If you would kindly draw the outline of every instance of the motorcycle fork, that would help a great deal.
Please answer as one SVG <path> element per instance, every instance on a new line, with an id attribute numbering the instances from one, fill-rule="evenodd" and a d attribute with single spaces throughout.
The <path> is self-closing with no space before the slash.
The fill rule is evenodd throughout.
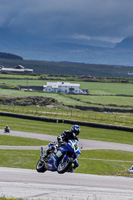
<path id="1" fill-rule="evenodd" d="M 41 147 L 40 152 L 40 159 L 43 159 L 44 155 L 44 151 L 43 147 Z"/>
<path id="2" fill-rule="evenodd" d="M 65 162 L 66 161 L 68 157 L 67 152 L 63 157 L 62 162 Z"/>

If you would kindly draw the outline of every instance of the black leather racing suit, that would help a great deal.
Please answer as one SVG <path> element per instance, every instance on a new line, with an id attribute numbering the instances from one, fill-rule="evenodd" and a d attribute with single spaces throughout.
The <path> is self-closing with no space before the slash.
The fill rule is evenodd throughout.
<path id="1" fill-rule="evenodd" d="M 78 142 L 79 140 L 75 133 L 71 131 L 67 130 L 65 131 L 59 136 L 57 138 L 58 143 L 67 142 L 68 144 L 68 140 L 76 139 Z M 76 158 L 75 160 L 73 169 L 77 168 L 79 165 L 78 161 Z"/>

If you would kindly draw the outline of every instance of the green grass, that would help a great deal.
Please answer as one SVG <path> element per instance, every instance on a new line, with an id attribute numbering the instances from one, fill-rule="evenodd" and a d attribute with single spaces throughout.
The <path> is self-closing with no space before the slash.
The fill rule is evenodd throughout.
<path id="1" fill-rule="evenodd" d="M 81 86 L 81 88 L 87 88 L 89 90 L 90 94 L 105 95 L 116 94 L 120 94 L 131 95 L 132 93 L 132 89 L 133 85 L 129 83 L 124 84 L 122 83 L 114 83 L 98 82 L 80 82 Z"/>
<path id="2" fill-rule="evenodd" d="M 88 89 L 90 94 L 93 95 L 116 95 L 116 94 L 132 95 L 132 89 L 133 85 L 130 83 L 122 84 L 124 83 L 117 83 L 99 82 L 87 82 L 79 80 L 75 80 L 77 81 L 70 81 L 68 82 L 75 83 L 79 83 L 82 90 L 83 89 Z M 10 78 L 8 79 L 3 79 L 4 78 L 2 74 L 1 76 L 0 74 L 0 78 L 2 76 L 2 80 L 1 78 L 0 81 L 0 83 L 6 83 L 13 85 L 30 86 L 42 86 L 46 84 L 48 82 L 55 82 L 59 81 L 58 78 L 59 77 L 52 77 L 52 79 L 47 80 L 43 80 L 37 79 L 40 77 L 38 76 L 30 76 L 14 75 L 10 75 Z M 58 80 L 53 80 L 53 78 L 57 79 Z M 9 75 L 6 76 L 9 77 Z M 16 78 L 18 79 L 15 79 Z"/>
<path id="3" fill-rule="evenodd" d="M 107 175 L 118 174 L 126 173 L 129 168 L 132 164 L 133 153 L 131 152 L 118 151 L 110 150 L 90 150 L 86 151 L 82 150 L 82 152 L 78 159 L 79 161 L 79 166 L 75 171 L 75 173 L 79 173 L 94 174 Z M 0 150 L 0 166 L 3 167 L 23 168 L 28 169 L 36 169 L 36 163 L 38 162 L 40 153 L 39 150 L 11 150 Z"/>
<path id="4" fill-rule="evenodd" d="M 132 86 L 133 85 L 129 83 L 123 84 L 123 83 L 91 82 L 78 81 L 81 85 L 81 89 L 85 88 L 89 90 L 90 95 L 70 95 L 53 93 L 33 92 L 26 92 L 22 90 L 1 89 L 0 88 L 0 92 L 1 96 L 15 97 L 38 96 L 49 97 L 54 98 L 65 105 L 80 106 L 85 106 L 90 107 L 90 110 L 94 110 L 98 107 L 99 112 L 103 112 L 105 108 L 113 112 L 115 111 L 111 110 L 112 109 L 116 109 L 118 110 L 114 112 L 119 112 L 123 111 L 124 108 L 128 114 L 133 108 Z M 28 86 L 33 85 L 42 85 L 46 84 L 47 80 L 37 80 L 39 79 L 31 80 L 23 80 L 19 77 L 23 77 L 24 76 L 17 75 L 18 79 L 0 79 L 0 82 L 4 82 L 10 84 L 15 84 Z M 119 123 L 121 123 L 123 115 L 123 112 L 121 115 L 121 120 L 120 118 Z M 124 95 L 122 96 L 116 96 L 118 95 Z M 78 82 L 76 81 L 70 81 L 73 82 Z M 98 119 L 97 122 L 99 123 Z M 115 96 L 112 95 L 117 95 Z M 83 119 L 78 119 L 81 120 Z"/>
<path id="5" fill-rule="evenodd" d="M 126 83 L 127 84 L 119 83 L 95 82 L 87 82 L 79 80 L 69 81 L 75 83 L 80 83 L 82 89 L 88 89 L 91 96 L 77 95 L 62 95 L 50 93 L 36 92 L 27 92 L 15 90 L 4 89 L 0 89 L 0 94 L 3 95 L 16 97 L 31 96 L 37 95 L 38 96 L 51 97 L 56 99 L 60 102 L 62 102 L 67 105 L 75 105 L 95 107 L 99 107 L 103 112 L 102 108 L 108 107 L 109 108 L 115 108 L 115 107 L 123 109 L 121 106 L 128 106 L 126 111 L 133 106 L 133 97 L 128 97 L 127 95 L 132 95 L 132 84 Z M 79 159 L 80 167 L 74 172 L 81 173 L 85 173 L 107 175 L 127 175 L 126 172 L 127 170 L 132 164 L 133 153 L 129 152 L 108 150 L 93 150 L 83 151 Z M 68 110 L 58 110 L 58 115 L 52 110 L 53 114 L 46 114 L 49 110 L 44 109 L 44 110 L 40 107 L 40 115 L 38 111 L 36 114 L 36 107 L 34 107 L 34 112 L 31 114 L 42 116 L 42 110 L 44 112 L 43 116 L 73 119 L 78 120 L 113 124 L 129 126 L 133 126 L 133 115 L 128 116 L 128 121 L 125 113 L 117 115 L 117 119 L 114 115 L 103 113 L 97 113 L 84 112 L 77 110 L 72 111 L 73 116 L 68 115 Z M 16 118 L 4 117 L 0 116 L 0 128 L 3 129 L 7 123 L 13 132 L 13 130 L 20 131 L 56 135 L 56 136 L 60 135 L 63 131 L 71 128 L 71 125 L 67 124 L 62 124 L 41 122 L 37 121 L 20 119 Z M 26 168 L 31 169 L 35 169 L 40 154 L 39 150 L 37 151 L 21 150 L 0 150 L 0 166 L 7 167 Z M 133 136 L 132 132 L 128 132 L 122 131 L 87 127 L 81 125 L 81 131 L 79 138 L 103 141 L 113 142 L 133 145 Z M 47 80 L 38 80 L 39 76 L 9 75 L 0 75 L 0 77 L 4 78 L 8 77 L 14 79 L 0 79 L 0 83 L 4 83 L 22 85 L 28 86 L 32 85 L 36 85 L 41 86 L 46 84 Z M 0 135 L 0 145 L 31 146 L 38 146 L 48 144 L 48 142 L 43 141 L 34 139 L 22 138 L 3 135 Z M 32 111 L 28 107 L 24 108 L 22 107 L 23 112 L 30 115 Z M 19 114 L 21 108 L 17 107 Z M 124 95 L 126 96 L 112 96 L 114 95 Z M 46 70 L 46 66 L 44 66 L 43 71 Z M 64 80 L 68 81 L 66 76 Z M 13 111 L 14 107 L 9 109 Z M 49 81 L 53 81 L 49 77 Z M 56 77 L 52 77 L 52 79 L 56 79 Z M 17 81 L 14 77 L 19 79 Z M 41 61 L 39 64 L 42 65 Z"/>
<path id="6" fill-rule="evenodd" d="M 51 141 L 46 141 L 37 139 L 27 138 L 19 137 L 7 135 L 0 135 L 0 145 L 16 146 L 37 146 L 46 145 Z"/>
<path id="7" fill-rule="evenodd" d="M 35 80 L 39 78 L 40 76 L 41 75 L 27 74 L 28 75 L 24 74 L 0 74 L 0 79 L 4 79 L 4 80 L 8 78 L 9 79 L 15 79 L 13 78 L 18 79 L 35 79 Z"/>
<path id="8" fill-rule="evenodd" d="M 0 200 L 23 200 L 25 199 L 19 198 L 14 198 L 2 196 L 1 198 L 0 196 Z"/>
<path id="9" fill-rule="evenodd" d="M 122 83 L 117 83 L 99 82 L 87 82 L 76 80 L 78 81 L 70 81 L 68 82 L 75 83 L 79 83 L 81 89 L 88 89 L 90 94 L 93 95 L 116 95 L 116 94 L 132 95 L 132 90 L 133 84 L 129 83 L 124 84 Z M 21 79 L 25 76 L 18 76 L 17 75 L 18 79 L 0 79 L 0 83 L 6 83 L 13 85 L 30 86 L 42 86 L 46 84 L 48 82 L 56 82 L 59 80 L 42 80 L 36 79 L 33 77 L 34 79 L 28 79 L 28 77 L 27 75 L 27 79 Z M 49 95 L 51 95 L 50 92 Z"/>
<path id="10" fill-rule="evenodd" d="M 84 111 L 76 109 L 70 109 L 67 107 L 63 107 L 57 104 L 55 107 L 56 108 L 50 108 L 43 106 L 38 106 L 34 105 L 28 106 L 22 106 L 4 105 L 0 105 L 0 111 L 3 112 L 15 113 L 22 114 L 45 117 L 50 117 L 60 119 L 69 119 L 73 120 L 90 122 L 107 124 L 111 124 L 116 125 L 133 127 L 133 114 L 131 113 L 121 113 L 101 112 L 95 112 L 84 110 Z M 129 109 L 132 110 L 132 107 L 127 107 L 125 112 L 129 112 Z M 99 106 L 99 110 L 103 111 L 104 107 L 105 106 L 101 106 L 100 108 Z M 123 112 L 123 107 L 118 107 L 120 110 L 118 111 L 122 110 Z M 118 108 L 116 107 L 114 107 L 114 108 Z"/>
<path id="11" fill-rule="evenodd" d="M 53 135 L 58 135 L 62 133 L 65 129 L 68 129 L 72 126 L 65 124 L 60 124 L 55 123 L 45 122 L 34 120 L 21 119 L 17 118 L 9 117 L 0 116 L 0 128 L 3 130 L 7 123 L 10 128 L 12 132 L 12 130 L 28 132 L 39 133 Z"/>
<path id="12" fill-rule="evenodd" d="M 91 103 L 92 105 L 95 104 L 98 106 L 98 104 L 101 104 L 105 106 L 110 106 L 111 108 L 111 103 L 113 106 L 113 104 L 117 106 L 117 107 L 121 105 L 124 105 L 133 106 L 133 97 L 119 96 L 100 96 L 102 95 L 98 96 L 92 96 L 80 95 L 76 95 L 76 98 L 79 99 L 81 100 L 79 101 L 88 102 L 88 104 Z M 75 96 L 73 95 L 72 97 L 74 98 Z"/>
<path id="13" fill-rule="evenodd" d="M 0 83 L 6 83 L 7 85 L 7 83 L 11 85 L 15 85 L 28 86 L 41 86 L 45 85 L 47 81 L 43 80 L 33 79 L 35 80 L 24 79 L 26 80 L 18 79 L 20 80 L 14 79 L 0 79 Z"/>
<path id="14" fill-rule="evenodd" d="M 122 161 L 124 162 L 115 161 L 93 160 L 89 160 L 85 159 L 87 160 L 79 160 L 80 166 L 77 170 L 74 171 L 77 173 L 84 173 L 89 174 L 106 175 L 124 175 L 122 174 L 126 175 L 126 173 L 129 168 L 132 164 L 131 162 L 126 162 Z"/>
<path id="15" fill-rule="evenodd" d="M 128 107 L 131 108 L 133 108 L 133 97 L 131 96 L 105 96 L 101 94 L 96 96 L 94 95 L 70 95 L 54 93 L 35 92 L 35 91 L 30 92 L 22 90 L 5 89 L 1 89 L 0 87 L 0 92 L 1 96 L 16 97 L 20 97 L 37 96 L 50 97 L 55 99 L 59 101 L 57 102 L 61 102 L 65 105 L 71 105 L 76 106 L 74 105 L 82 106 L 95 107 L 102 108 L 106 107 L 111 109 L 112 108 L 126 109 L 127 108 L 123 106 L 128 106 L 127 109 L 128 112 Z M 132 95 L 132 94 L 131 90 L 128 95 Z M 127 94 L 123 92 L 122 94 L 124 95 Z M 118 90 L 117 92 L 116 90 L 115 93 L 118 92 L 117 94 L 119 94 Z M 131 84 L 130 84 L 131 86 L 133 85 Z M 34 84 L 36 84 L 35 82 Z"/>
<path id="16" fill-rule="evenodd" d="M 96 159 L 115 161 L 115 160 L 118 161 L 133 161 L 133 152 L 122 151 L 118 150 L 120 151 L 116 150 L 118 151 L 114 150 L 82 150 L 82 153 L 80 157 L 79 158 L 81 157 L 81 159 Z"/>
<path id="17" fill-rule="evenodd" d="M 80 173 L 96 174 L 103 175 L 121 175 L 126 174 L 127 171 L 132 164 L 133 160 L 133 152 L 129 152 L 112 150 L 89 150 L 87 151 L 82 151 L 82 153 L 80 157 L 79 158 L 80 167 L 75 170 L 75 172 Z"/>
<path id="18" fill-rule="evenodd" d="M 59 136 L 64 130 L 70 130 L 72 125 L 63 123 L 57 123 L 45 122 L 34 120 L 21 119 L 17 118 L 8 117 L 0 116 L 0 129 L 4 129 L 7 123 L 11 129 L 12 130 L 37 133 L 53 135 Z M 79 137 L 79 138 L 86 139 L 103 141 L 120 143 L 127 144 L 133 144 L 133 133 L 131 132 L 122 131 L 109 129 L 97 128 L 88 127 L 84 126 L 79 126 L 81 127 L 81 131 Z"/>
<path id="19" fill-rule="evenodd" d="M 21 168 L 30 169 L 34 169 L 36 168 L 36 164 L 40 157 L 40 151 L 34 150 L 36 151 L 30 150 L 16 150 L 18 151 L 14 150 L 0 150 L 0 166 L 3 167 Z"/>
<path id="20" fill-rule="evenodd" d="M 72 104 L 74 105 L 75 100 L 71 101 L 73 100 L 69 99 L 69 97 L 68 98 L 67 100 L 66 97 L 62 95 L 60 95 L 56 93 L 53 93 L 49 94 L 51 93 L 37 92 L 26 92 L 23 90 L 17 90 L 5 89 L 1 89 L 0 87 L 0 95 L 2 96 L 17 97 L 21 97 L 34 96 L 38 96 L 49 97 L 57 99 L 59 102 L 67 103 L 68 101 L 69 100 L 70 102 L 74 102 Z"/>
<path id="21" fill-rule="evenodd" d="M 133 160 L 133 153 L 129 152 L 110 150 L 82 150 L 82 153 L 79 158 L 80 167 L 75 170 L 75 172 L 80 173 L 98 174 L 105 175 L 127 175 L 126 172 L 132 164 Z M 37 121 L 20 119 L 7 117 L 0 117 L 0 126 L 3 126 L 3 123 L 8 122 L 8 124 L 11 128 L 11 130 L 21 130 L 32 132 L 38 132 L 44 134 L 48 134 L 57 135 L 61 134 L 64 130 L 72 128 L 70 124 L 62 124 L 41 122 Z M 0 150 L 0 167 L 13 167 L 18 168 L 35 169 L 37 162 L 39 158 L 40 152 L 39 150 Z M 119 131 L 104 129 L 93 128 L 81 126 L 81 132 L 79 136 L 81 138 L 91 139 L 103 141 L 115 142 L 122 143 L 133 144 L 133 136 L 132 132 Z M 48 144 L 48 142 L 32 139 L 15 137 L 3 135 L 0 135 L 0 139 L 1 145 L 20 145 L 24 146 L 24 145 L 28 146 L 33 145 L 43 145 Z"/>

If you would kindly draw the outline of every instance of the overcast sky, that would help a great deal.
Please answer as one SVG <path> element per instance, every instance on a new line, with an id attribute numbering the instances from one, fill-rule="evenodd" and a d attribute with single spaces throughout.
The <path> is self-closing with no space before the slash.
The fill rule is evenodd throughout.
<path id="1" fill-rule="evenodd" d="M 43 36 L 46 38 L 74 38 L 82 40 L 98 39 L 101 40 L 115 42 L 122 40 L 123 38 L 133 34 L 133 0 L 0 0 L 0 28 L 9 28 L 13 31 L 20 33 L 29 34 L 38 36 Z"/>

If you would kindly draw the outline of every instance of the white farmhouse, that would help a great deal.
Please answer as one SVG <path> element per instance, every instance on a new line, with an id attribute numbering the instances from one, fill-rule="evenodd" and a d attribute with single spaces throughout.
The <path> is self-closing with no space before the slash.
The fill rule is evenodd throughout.
<path id="1" fill-rule="evenodd" d="M 75 84 L 67 82 L 47 82 L 47 85 L 43 85 L 43 92 L 52 92 L 56 93 L 61 92 L 75 94 L 81 94 L 85 93 L 80 89 L 80 84 Z"/>

